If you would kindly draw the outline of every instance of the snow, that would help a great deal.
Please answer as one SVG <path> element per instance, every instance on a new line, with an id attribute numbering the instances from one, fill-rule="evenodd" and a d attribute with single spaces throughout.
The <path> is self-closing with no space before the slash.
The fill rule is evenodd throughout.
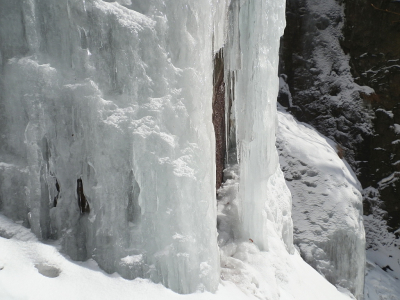
<path id="1" fill-rule="evenodd" d="M 93 259 L 83 262 L 76 262 L 58 252 L 59 244 L 45 244 L 38 241 L 34 234 L 25 228 L 0 215 L 0 235 L 4 236 L 7 232 L 9 239 L 0 237 L 0 299 L 15 300 L 33 300 L 40 299 L 44 300 L 97 299 L 101 300 L 112 299 L 147 299 L 151 300 L 168 299 L 186 299 L 190 300 L 215 299 L 244 299 L 245 295 L 231 283 L 221 284 L 216 294 L 206 292 L 187 295 L 180 295 L 166 288 L 160 284 L 156 284 L 147 279 L 125 280 L 116 273 L 108 274 L 101 270 Z"/>
<path id="2" fill-rule="evenodd" d="M 366 254 L 367 258 L 365 282 L 364 297 L 365 300 L 396 300 L 400 299 L 400 287 L 399 283 L 400 277 L 400 239 L 398 234 L 398 230 L 393 233 L 388 230 L 388 226 L 385 217 L 387 213 L 383 209 L 382 201 L 378 190 L 372 187 L 368 187 L 363 190 L 365 200 L 370 204 L 370 213 L 364 216 L 364 220 L 367 242 L 367 247 Z"/>
<path id="3" fill-rule="evenodd" d="M 221 279 L 216 293 L 203 292 L 184 295 L 178 294 L 160 284 L 156 284 L 147 279 L 126 280 L 116 273 L 108 274 L 99 268 L 98 264 L 92 259 L 82 262 L 73 261 L 67 255 L 59 253 L 60 247 L 58 242 L 41 243 L 30 230 L 0 214 L 0 299 L 15 300 L 52 300 L 56 298 L 60 300 L 79 299 L 96 299 L 100 300 L 113 299 L 151 299 L 224 300 L 258 299 L 303 300 L 316 300 L 325 299 L 329 300 L 354 299 L 344 290 L 340 292 L 323 278 L 318 273 L 302 260 L 299 254 L 290 255 L 279 237 L 275 236 L 270 237 L 269 247 L 271 251 L 263 252 L 253 243 L 238 240 L 222 247 L 221 258 L 222 268 Z M 129 256 L 123 259 L 128 263 L 139 261 L 140 257 L 136 256 Z M 233 185 L 238 185 L 237 179 Z M 203 265 L 203 270 L 209 268 Z"/>
<path id="4" fill-rule="evenodd" d="M 310 126 L 296 121 L 293 117 L 281 108 L 278 112 L 278 127 L 277 146 L 280 153 L 280 164 L 285 174 L 285 178 L 293 197 L 293 204 L 294 242 L 298 247 L 303 258 L 333 284 L 350 290 L 358 299 L 362 299 L 364 280 L 365 252 L 365 236 L 362 215 L 362 205 L 361 186 L 352 170 L 346 162 L 340 158 L 340 150 L 334 142 L 323 136 Z"/>
<path id="5" fill-rule="evenodd" d="M 273 220 L 267 220 L 269 229 L 268 242 L 269 251 L 263 251 L 254 243 L 253 236 L 243 238 L 240 234 L 239 210 L 240 200 L 238 191 L 240 179 L 238 165 L 231 165 L 225 171 L 225 176 L 227 180 L 218 191 L 218 228 L 219 236 L 218 240 L 221 250 L 221 280 L 234 282 L 249 298 L 253 295 L 260 299 L 309 299 L 356 299 L 344 288 L 341 293 L 301 258 L 298 251 L 294 250 L 292 254 L 289 253 L 279 231 L 274 230 Z M 277 174 L 282 172 L 278 169 Z"/>
<path id="6" fill-rule="evenodd" d="M 382 112 L 386 114 L 391 118 L 393 119 L 394 115 L 392 111 L 388 111 L 381 108 L 379 108 L 374 111 L 376 112 Z"/>
<path id="7" fill-rule="evenodd" d="M 400 125 L 398 124 L 394 124 L 394 130 L 397 135 L 399 135 L 400 133 Z"/>

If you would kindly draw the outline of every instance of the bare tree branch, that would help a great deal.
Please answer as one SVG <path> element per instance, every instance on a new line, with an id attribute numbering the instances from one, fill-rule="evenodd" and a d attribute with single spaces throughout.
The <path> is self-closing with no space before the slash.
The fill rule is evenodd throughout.
<path id="1" fill-rule="evenodd" d="M 371 2 L 371 5 L 374 9 L 385 12 L 393 14 L 400 15 L 400 13 L 394 12 L 387 9 L 381 9 L 377 7 L 373 4 Z"/>

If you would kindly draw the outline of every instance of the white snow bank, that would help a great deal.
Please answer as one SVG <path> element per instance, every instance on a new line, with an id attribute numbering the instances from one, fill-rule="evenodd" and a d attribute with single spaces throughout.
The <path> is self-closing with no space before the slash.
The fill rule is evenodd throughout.
<path id="1" fill-rule="evenodd" d="M 278 125 L 277 145 L 280 155 L 280 162 L 293 197 L 293 209 L 292 214 L 294 226 L 294 242 L 298 247 L 303 258 L 331 282 L 338 286 L 346 288 L 352 292 L 358 299 L 362 298 L 364 281 L 365 251 L 365 236 L 362 215 L 362 207 L 361 186 L 356 177 L 346 162 L 339 157 L 341 149 L 332 141 L 323 136 L 310 126 L 296 121 L 292 116 L 281 109 L 278 113 Z"/>
<path id="2" fill-rule="evenodd" d="M 206 292 L 187 295 L 181 295 L 174 292 L 160 284 L 156 284 L 146 279 L 125 280 L 116 273 L 108 274 L 99 268 L 96 262 L 91 259 L 85 262 L 76 262 L 58 253 L 59 245 L 41 244 L 30 230 L 23 227 L 0 215 L 0 254 L 0 300 L 52 300 L 56 299 L 63 300 L 87 300 L 96 299 L 100 300 L 117 299 L 147 299 L 151 300 L 172 299 L 204 300 L 213 299 L 230 299 L 239 300 L 247 297 L 231 283 L 227 282 L 221 283 L 216 294 Z"/>
<path id="3" fill-rule="evenodd" d="M 245 299 L 318 300 L 324 299 L 329 300 L 352 299 L 338 291 L 302 260 L 298 254 L 289 255 L 279 239 L 273 237 L 270 242 L 273 252 L 260 252 L 253 243 L 243 242 L 232 245 L 231 253 L 227 252 L 229 247 L 225 247 L 223 252 L 224 270 L 218 289 L 215 294 L 207 292 L 181 295 L 174 292 L 160 284 L 156 284 L 146 279 L 125 280 L 117 274 L 108 274 L 99 268 L 96 262 L 91 259 L 85 262 L 76 262 L 58 253 L 59 245 L 41 244 L 30 230 L 0 215 L 0 299 L 9 300 L 72 300 L 89 300 L 94 299 L 101 300 L 118 299 L 179 300 L 241 300 Z"/>
<path id="4" fill-rule="evenodd" d="M 369 214 L 364 216 L 364 222 L 367 235 L 367 259 L 365 283 L 364 294 L 365 300 L 400 300 L 400 240 L 398 230 L 393 233 L 388 230 L 387 222 L 385 219 L 387 212 L 382 209 L 383 204 L 378 190 L 372 187 L 364 188 L 364 199 L 371 204 Z M 385 185 L 390 182 L 384 182 Z"/>

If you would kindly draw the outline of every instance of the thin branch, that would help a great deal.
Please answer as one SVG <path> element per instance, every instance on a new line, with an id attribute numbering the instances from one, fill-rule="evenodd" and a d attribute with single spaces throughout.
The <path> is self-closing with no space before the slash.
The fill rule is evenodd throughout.
<path id="1" fill-rule="evenodd" d="M 374 9 L 385 12 L 394 14 L 399 15 L 400 15 L 400 13 L 394 12 L 387 9 L 381 9 L 377 7 L 373 4 L 371 2 L 371 5 Z"/>

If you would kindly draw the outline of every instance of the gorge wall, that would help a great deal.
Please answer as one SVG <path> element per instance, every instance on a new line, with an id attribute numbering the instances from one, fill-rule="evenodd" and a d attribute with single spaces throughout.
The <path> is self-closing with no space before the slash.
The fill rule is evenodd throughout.
<path id="1" fill-rule="evenodd" d="M 282 41 L 280 70 L 282 79 L 288 86 L 285 90 L 290 92 L 290 104 L 288 93 L 282 89 L 280 95 L 281 102 L 300 120 L 311 124 L 340 145 L 339 151 L 349 162 L 356 173 L 364 188 L 372 187 L 375 192 L 365 192 L 364 210 L 366 214 L 373 213 L 375 207 L 385 210 L 378 213 L 387 221 L 389 231 L 395 232 L 400 226 L 398 176 L 398 140 L 400 132 L 398 128 L 399 70 L 398 64 L 399 56 L 398 14 L 399 4 L 388 1 L 381 1 L 377 4 L 370 1 L 342 2 L 331 1 L 320 3 L 313 1 L 288 1 L 286 14 L 288 24 Z"/>

